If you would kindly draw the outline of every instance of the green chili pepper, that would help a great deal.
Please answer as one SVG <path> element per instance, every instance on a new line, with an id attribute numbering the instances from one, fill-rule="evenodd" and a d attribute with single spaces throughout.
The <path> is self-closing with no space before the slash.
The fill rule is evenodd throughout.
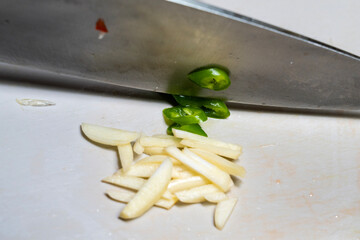
<path id="1" fill-rule="evenodd" d="M 196 97 L 181 95 L 173 95 L 173 96 L 177 103 L 178 103 L 183 106 L 188 107 L 202 107 L 203 105 L 204 98 Z"/>
<path id="2" fill-rule="evenodd" d="M 195 83 L 201 87 L 206 88 L 217 91 L 219 90 L 223 90 L 229 87 L 231 83 L 231 82 L 227 73 L 221 69 L 217 68 L 208 68 L 206 69 L 202 69 L 196 70 L 188 74 L 188 78 Z"/>
<path id="3" fill-rule="evenodd" d="M 167 134 L 169 135 L 173 135 L 172 130 L 173 128 L 185 131 L 196 134 L 207 137 L 207 135 L 203 130 L 199 124 L 182 125 L 175 123 L 171 125 L 167 128 Z"/>
<path id="4" fill-rule="evenodd" d="M 203 107 L 204 111 L 208 117 L 224 119 L 230 116 L 230 113 L 226 105 L 223 101 L 215 99 L 210 99 L 205 101 L 204 100 Z"/>
<path id="5" fill-rule="evenodd" d="M 230 116 L 230 113 L 226 105 L 223 101 L 217 99 L 213 99 L 196 97 L 180 95 L 173 95 L 175 99 L 179 104 L 183 106 L 194 107 L 202 107 L 202 108 L 208 117 L 225 119 L 226 118 Z"/>
<path id="6" fill-rule="evenodd" d="M 194 124 L 205 121 L 207 120 L 207 116 L 201 108 L 192 107 L 188 107 L 176 106 L 177 107 L 167 108 L 163 110 L 163 114 L 165 118 L 165 121 L 168 123 L 174 122 L 183 125 Z"/>

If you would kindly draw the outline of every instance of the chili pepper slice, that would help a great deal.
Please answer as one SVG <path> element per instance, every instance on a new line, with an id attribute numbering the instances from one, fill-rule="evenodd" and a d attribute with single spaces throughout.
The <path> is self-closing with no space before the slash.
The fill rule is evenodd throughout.
<path id="1" fill-rule="evenodd" d="M 183 106 L 188 107 L 199 107 L 203 106 L 203 102 L 205 98 L 195 97 L 191 96 L 179 95 L 173 95 L 173 96 L 177 103 Z"/>
<path id="2" fill-rule="evenodd" d="M 206 69 L 202 69 L 196 70 L 188 74 L 188 78 L 195 83 L 201 87 L 206 88 L 217 91 L 226 89 L 230 86 L 231 82 L 227 73 L 221 69 L 217 68 L 208 68 Z"/>
<path id="3" fill-rule="evenodd" d="M 230 113 L 226 105 L 223 101 L 217 99 L 213 99 L 196 97 L 180 95 L 173 95 L 173 96 L 178 103 L 183 106 L 192 107 L 202 107 L 202 108 L 208 117 L 225 119 L 226 118 L 230 116 Z"/>
<path id="4" fill-rule="evenodd" d="M 208 120 L 207 119 L 207 117 L 204 111 L 200 108 L 193 107 L 189 107 L 175 106 L 177 107 L 167 108 L 163 110 L 163 114 L 166 122 L 169 123 L 174 122 L 183 125 L 194 124 Z"/>
<path id="5" fill-rule="evenodd" d="M 182 125 L 175 123 L 171 125 L 167 128 L 167 134 L 169 135 L 173 135 L 172 130 L 173 128 L 185 131 L 196 134 L 203 136 L 208 137 L 208 136 L 205 132 L 201 127 L 199 124 Z"/>
<path id="6" fill-rule="evenodd" d="M 230 116 L 230 112 L 226 105 L 223 101 L 216 99 L 209 99 L 203 102 L 203 109 L 206 114 L 208 117 L 224 119 Z"/>

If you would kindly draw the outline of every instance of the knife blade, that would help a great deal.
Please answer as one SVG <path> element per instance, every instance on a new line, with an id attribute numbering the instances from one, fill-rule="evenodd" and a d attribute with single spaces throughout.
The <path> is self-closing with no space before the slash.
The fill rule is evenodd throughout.
<path id="1" fill-rule="evenodd" d="M 33 0 L 30 5 L 27 0 L 2 0 L 0 4 L 0 15 L 4 20 L 0 26 L 0 71 L 3 75 L 34 76 L 44 76 L 50 83 L 54 79 L 65 81 L 89 80 L 139 89 L 174 94 L 181 94 L 223 98 L 229 101 L 243 104 L 285 108 L 345 111 L 360 111 L 360 58 L 355 55 L 302 36 L 247 17 L 191 0 L 179 0 L 170 2 L 137 0 L 130 1 L 120 0 L 101 1 L 97 0 Z M 200 88 L 188 81 L 185 75 L 199 66 L 217 65 L 229 68 L 232 84 L 227 90 L 217 92 Z M 105 19 L 109 32 L 102 40 L 98 40 L 94 25 L 99 16 Z"/>

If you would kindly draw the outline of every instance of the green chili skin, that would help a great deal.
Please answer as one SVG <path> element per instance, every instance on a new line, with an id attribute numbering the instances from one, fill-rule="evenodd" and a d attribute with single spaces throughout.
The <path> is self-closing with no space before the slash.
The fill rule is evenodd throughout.
<path id="1" fill-rule="evenodd" d="M 196 84 L 201 87 L 206 88 L 217 91 L 226 89 L 230 86 L 231 82 L 228 75 L 224 70 L 217 68 L 206 68 L 208 69 L 204 69 L 196 70 L 188 74 L 188 78 Z"/>
<path id="2" fill-rule="evenodd" d="M 229 117 L 230 116 L 230 112 L 226 105 L 223 101 L 215 99 L 210 99 L 203 102 L 203 109 L 207 116 L 210 117 L 214 118 L 225 119 Z"/>
<path id="3" fill-rule="evenodd" d="M 177 103 L 183 106 L 188 107 L 202 107 L 203 105 L 204 98 L 196 97 L 181 95 L 173 95 L 173 96 Z"/>
<path id="4" fill-rule="evenodd" d="M 188 96 L 180 95 L 173 95 L 173 96 L 178 103 L 183 106 L 192 107 L 201 107 L 204 111 L 208 117 L 224 119 L 230 116 L 230 114 L 229 110 L 224 102 L 220 100 L 216 99 L 204 98 Z"/>
<path id="5" fill-rule="evenodd" d="M 182 125 L 174 123 L 175 124 L 170 125 L 167 129 L 167 134 L 169 135 L 173 135 L 172 130 L 173 128 L 185 131 L 196 134 L 203 136 L 208 137 L 204 130 L 203 130 L 199 124 Z"/>
<path id="6" fill-rule="evenodd" d="M 180 124 L 181 125 L 197 124 L 197 123 L 206 121 L 207 117 L 205 113 L 201 108 L 191 107 L 175 106 L 177 107 L 167 108 L 163 110 L 163 114 L 167 123 L 171 123 L 171 122 Z"/>

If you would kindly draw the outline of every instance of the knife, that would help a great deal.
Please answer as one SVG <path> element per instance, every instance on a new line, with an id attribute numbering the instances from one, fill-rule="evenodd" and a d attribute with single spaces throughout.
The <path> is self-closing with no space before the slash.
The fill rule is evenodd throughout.
<path id="1" fill-rule="evenodd" d="M 220 98 L 245 105 L 321 111 L 360 111 L 360 57 L 306 37 L 250 18 L 195 1 L 187 0 L 161 1 L 127 0 L 34 0 L 30 3 L 26 0 L 1 0 L 0 5 L 0 33 L 0 76 L 10 76 L 14 79 L 27 78 L 43 78 L 50 83 L 56 80 L 69 83 L 93 81 L 133 88 L 171 94 L 181 94 Z M 212 65 L 219 66 L 229 69 L 232 85 L 224 91 L 213 91 L 200 88 L 187 79 L 186 74 L 199 67 Z M 100 41 L 94 28 L 97 18 L 104 18 L 110 32 Z"/>

